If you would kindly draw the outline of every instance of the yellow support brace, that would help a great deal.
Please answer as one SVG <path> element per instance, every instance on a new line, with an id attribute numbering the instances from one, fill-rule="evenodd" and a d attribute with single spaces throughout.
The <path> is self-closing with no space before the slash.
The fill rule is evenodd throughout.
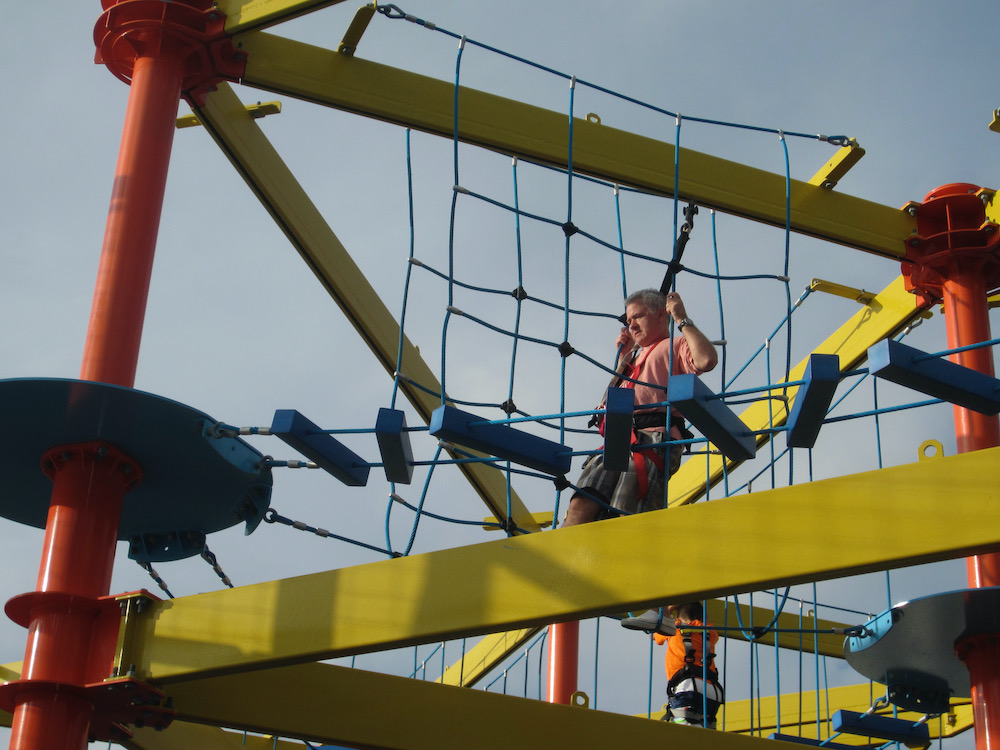
<path id="1" fill-rule="evenodd" d="M 451 138 L 454 134 L 454 84 L 264 33 L 248 33 L 236 37 L 249 56 L 242 83 Z M 792 179 L 791 187 L 791 226 L 794 231 L 895 259 L 903 256 L 906 241 L 915 229 L 915 219 L 905 212 Z M 464 87 L 460 89 L 458 139 L 507 154 L 565 167 L 569 151 L 566 115 Z M 682 148 L 678 193 L 686 201 L 784 228 L 786 221 L 786 177 Z M 598 117 L 574 120 L 573 167 L 579 172 L 664 195 L 673 195 L 674 145 L 601 125 Z"/>
<path id="2" fill-rule="evenodd" d="M 841 147 L 831 159 L 809 180 L 809 184 L 831 190 L 839 181 L 865 154 L 865 150 L 859 146 L 856 140 L 852 138 L 846 146 Z"/>
<path id="3" fill-rule="evenodd" d="M 354 55 L 362 37 L 376 10 L 376 5 L 374 2 L 358 9 L 351 24 L 347 30 L 338 47 L 337 51 L 341 54 L 350 56 Z"/>
<path id="4" fill-rule="evenodd" d="M 850 287 L 833 282 L 827 281 L 820 279 L 813 279 L 809 287 L 810 291 L 818 291 L 849 299 L 865 305 L 870 304 L 875 298 L 876 294 L 863 290 Z"/>
<path id="5" fill-rule="evenodd" d="M 140 677 L 164 684 L 205 674 L 257 669 L 517 629 L 654 606 L 664 602 L 712 598 L 732 593 L 822 580 L 1000 550 L 1000 488 L 994 477 L 1000 447 L 706 503 L 358 566 L 156 603 L 125 622 L 133 630 L 134 660 Z M 671 544 L 671 575 L 663 577 L 663 559 L 646 551 L 660 548 L 666 538 Z M 941 523 L 941 496 L 948 496 L 948 524 Z M 893 534 L 885 534 L 886 519 L 892 519 Z"/>
<path id="6" fill-rule="evenodd" d="M 204 107 L 195 109 L 195 113 L 263 204 L 388 373 L 394 374 L 400 330 L 398 324 L 313 203 L 229 86 L 223 82 L 208 98 Z M 507 507 L 506 486 L 501 472 L 471 462 L 460 467 L 494 516 L 505 516 Z M 404 337 L 401 372 L 434 391 L 441 391 L 438 380 L 410 341 Z M 426 423 L 441 399 L 403 381 L 400 388 Z M 511 495 L 511 513 L 518 527 L 527 531 L 536 531 L 540 528 L 516 494 Z"/>
<path id="7" fill-rule="evenodd" d="M 270 102 L 253 104 L 244 106 L 247 112 L 253 119 L 260 119 L 272 114 L 279 114 L 281 111 L 281 104 L 278 100 Z M 176 123 L 176 129 L 200 126 L 201 122 L 195 114 L 189 114 L 177 118 Z"/>

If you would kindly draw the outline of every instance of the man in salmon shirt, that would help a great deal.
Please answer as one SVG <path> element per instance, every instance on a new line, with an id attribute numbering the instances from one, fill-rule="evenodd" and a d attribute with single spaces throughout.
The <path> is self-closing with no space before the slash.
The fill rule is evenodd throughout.
<path id="1" fill-rule="evenodd" d="M 671 475 L 679 468 L 683 447 L 674 445 L 670 448 L 667 466 L 664 451 L 647 448 L 668 439 L 680 439 L 683 420 L 677 413 L 669 421 L 665 407 L 641 409 L 643 405 L 665 402 L 669 374 L 700 374 L 712 370 L 718 362 L 718 356 L 714 346 L 688 317 L 681 296 L 673 292 L 665 295 L 656 290 L 647 289 L 631 294 L 625 301 L 625 326 L 619 334 L 615 345 L 620 347 L 619 372 L 624 372 L 622 387 L 634 388 L 636 408 L 633 451 L 626 471 L 613 471 L 603 468 L 603 454 L 592 455 L 584 464 L 577 486 L 579 490 L 571 498 L 563 526 L 570 526 L 619 515 L 639 513 L 664 508 L 664 474 Z M 671 318 L 677 335 L 670 337 Z"/>

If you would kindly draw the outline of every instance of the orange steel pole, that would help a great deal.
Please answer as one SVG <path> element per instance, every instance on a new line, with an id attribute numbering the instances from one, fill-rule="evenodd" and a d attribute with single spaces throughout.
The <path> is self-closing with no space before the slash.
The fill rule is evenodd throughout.
<path id="1" fill-rule="evenodd" d="M 183 74 L 182 61 L 177 55 L 161 54 L 139 57 L 135 63 L 98 275 L 80 378 L 128 386 L 133 386 L 167 174 Z"/>
<path id="2" fill-rule="evenodd" d="M 970 673 L 977 750 L 992 750 L 1000 747 L 1000 647 L 996 634 L 962 640 L 960 654 Z M 960 273 L 945 280 L 943 289 L 949 348 L 957 348 L 991 339 L 988 315 L 986 279 L 979 273 Z M 1000 445 L 1000 423 L 997 416 L 985 415 L 955 406 L 954 411 L 958 452 L 968 452 Z M 967 558 L 968 581 L 972 588 L 1000 586 L 1000 554 L 995 553 Z M 952 354 L 953 361 L 992 376 L 994 369 L 991 348 L 980 348 Z"/>
<path id="3" fill-rule="evenodd" d="M 984 204 L 993 196 L 974 185 L 960 183 L 940 187 L 928 194 L 923 203 L 910 207 L 917 219 L 917 235 L 909 240 L 907 258 L 902 267 L 908 284 L 925 302 L 943 301 L 949 349 L 955 349 L 991 340 L 987 297 L 1000 283 L 1000 238 L 997 227 L 986 219 Z M 1000 633 L 988 633 L 959 640 L 955 649 L 970 670 L 977 750 L 1000 750 Z M 984 415 L 956 406 L 954 410 L 957 450 L 961 453 L 1000 446 L 1000 423 L 997 416 Z M 969 585 L 974 588 L 1000 586 L 1000 554 L 991 554 L 968 558 L 967 563 Z M 984 347 L 951 354 L 952 361 L 988 375 L 995 375 L 991 348 Z"/>
<path id="4" fill-rule="evenodd" d="M 52 495 L 22 675 L 28 683 L 16 696 L 10 748 L 20 750 L 81 750 L 87 746 L 90 720 L 95 706 L 81 687 L 109 675 L 93 672 L 103 666 L 89 664 L 96 621 L 86 603 L 108 594 L 124 493 L 137 472 L 122 473 L 125 456 L 108 457 L 109 446 L 82 446 L 61 447 L 47 457 L 53 480 Z M 136 58 L 81 375 L 83 379 L 133 386 L 158 226 L 183 75 L 183 58 L 170 43 L 152 45 Z"/>
<path id="5" fill-rule="evenodd" d="M 570 705 L 572 694 L 577 691 L 578 670 L 579 622 L 567 622 L 549 625 L 549 649 L 547 702 Z"/>

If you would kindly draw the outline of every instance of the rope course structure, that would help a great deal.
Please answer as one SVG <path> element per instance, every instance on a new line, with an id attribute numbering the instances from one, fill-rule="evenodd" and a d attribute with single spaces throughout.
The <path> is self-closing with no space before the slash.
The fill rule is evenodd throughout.
<path id="1" fill-rule="evenodd" d="M 948 184 L 900 211 L 834 191 L 863 151 L 855 139 L 683 115 L 496 48 L 386 4 L 360 7 L 336 49 L 318 48 L 264 31 L 335 2 L 107 2 L 96 33 L 100 60 L 132 87 L 126 128 L 144 132 L 122 154 L 151 176 L 137 189 L 119 179 L 114 200 L 136 215 L 110 219 L 97 295 L 80 379 L 0 379 L 0 405 L 15 429 L 0 439 L 8 491 L 0 515 L 47 534 L 38 589 L 10 600 L 6 614 L 30 632 L 25 663 L 6 665 L 0 699 L 14 747 L 78 747 L 96 739 L 141 748 L 249 746 L 468 747 L 467 726 L 480 727 L 474 747 L 508 747 L 512 737 L 484 729 L 499 714 L 518 727 L 520 748 L 678 741 L 695 748 L 773 747 L 775 741 L 835 747 L 943 746 L 975 725 L 977 748 L 990 747 L 989 719 L 1000 707 L 969 695 L 992 695 L 999 529 L 980 510 L 992 501 L 1000 384 L 993 375 L 987 299 L 1000 288 L 993 190 Z M 386 371 L 382 401 L 345 404 L 342 413 L 372 417 L 354 424 L 284 402 L 269 421 L 245 427 L 133 387 L 144 304 L 123 290 L 148 286 L 174 126 L 199 126 L 217 144 L 375 357 L 352 371 L 367 395 Z M 663 510 L 559 529 L 584 456 L 625 450 L 608 393 L 625 295 L 640 288 L 677 290 L 720 352 L 719 367 L 704 376 L 674 376 L 662 404 L 680 411 L 692 428 L 682 468 L 666 482 Z M 393 169 L 405 186 L 406 214 L 383 217 L 404 240 L 363 270 L 264 134 L 278 104 L 242 105 L 233 82 L 397 125 Z M 662 654 L 645 635 L 619 627 L 628 614 L 698 599 L 721 640 L 717 663 L 727 696 L 714 733 L 664 722 Z M 375 23 L 432 32 L 454 50 L 450 81 L 367 62 L 358 51 Z M 903 274 L 877 293 L 803 275 L 795 250 L 828 242 L 899 264 Z M 316 558 L 310 574 L 244 585 L 216 542 L 239 530 Z M 971 588 L 895 604 L 895 569 L 970 556 Z M 523 67 L 564 98 L 533 104 L 476 89 L 494 65 Z M 749 137 L 769 172 L 690 149 L 706 129 Z M 119 540 L 166 598 L 143 591 L 112 596 L 109 554 Z M 219 579 L 218 591 L 191 594 L 175 581 L 199 557 Z M 936 493 L 946 483 L 952 494 L 948 529 L 935 521 Z M 548 624 L 581 623 L 568 650 Z M 127 245 L 147 260 L 123 271 L 114 261 Z M 920 338 L 945 318 L 948 347 Z M 612 127 L 638 113 L 647 136 Z M 959 428 L 955 444 L 939 426 L 953 408 Z M 188 118 L 164 114 L 180 96 L 192 106 Z M 567 669 L 573 689 L 553 692 L 554 675 Z M 591 424 L 603 414 L 610 425 L 603 439 Z M 887 440 L 905 423 L 909 440 Z M 807 181 L 796 173 L 824 162 Z M 875 597 L 853 596 L 862 581 Z"/>

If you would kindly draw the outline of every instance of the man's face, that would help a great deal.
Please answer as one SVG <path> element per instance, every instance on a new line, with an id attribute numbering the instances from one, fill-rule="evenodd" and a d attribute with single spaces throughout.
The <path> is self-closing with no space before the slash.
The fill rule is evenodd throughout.
<path id="1" fill-rule="evenodd" d="M 633 302 L 626 307 L 626 322 L 632 336 L 637 345 L 644 347 L 655 343 L 666 336 L 665 315 L 665 310 L 661 309 L 652 311 L 637 302 Z"/>

